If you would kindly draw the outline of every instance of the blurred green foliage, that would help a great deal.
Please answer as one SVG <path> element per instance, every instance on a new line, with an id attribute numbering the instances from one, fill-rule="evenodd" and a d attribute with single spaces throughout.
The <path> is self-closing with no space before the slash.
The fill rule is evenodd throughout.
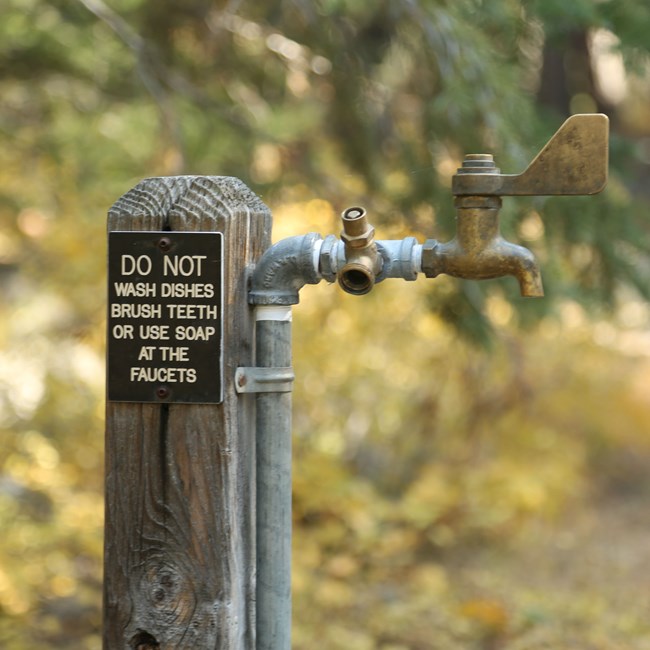
<path id="1" fill-rule="evenodd" d="M 338 649 L 643 648 L 650 640 L 638 588 L 640 543 L 618 563 L 594 544 L 594 535 L 615 534 L 623 546 L 635 530 L 634 517 L 609 508 L 606 523 L 595 525 L 585 513 L 563 524 L 571 543 L 555 546 L 538 533 L 591 499 L 636 494 L 648 487 L 648 243 L 650 156 L 650 9 L 644 0 L 573 1 L 487 0 L 341 0 L 249 2 L 110 0 L 4 0 L 0 7 L 0 520 L 0 648 L 100 648 L 105 212 L 112 202 L 146 176 L 186 173 L 236 175 L 258 192 L 275 213 L 275 239 L 312 230 L 337 233 L 336 211 L 351 204 L 365 204 L 382 237 L 448 238 L 454 230 L 450 178 L 467 152 L 491 151 L 504 172 L 519 172 L 569 113 L 605 110 L 612 121 L 610 184 L 600 197 L 505 199 L 503 233 L 536 251 L 542 265 L 547 299 L 520 301 L 512 280 L 463 284 L 446 278 L 409 285 L 387 283 L 360 300 L 327 286 L 306 289 L 296 313 L 295 486 L 295 647 Z M 568 568 L 591 556 L 609 570 L 606 578 L 554 565 L 553 557 L 565 558 Z M 534 568 L 547 567 L 554 583 Z"/>

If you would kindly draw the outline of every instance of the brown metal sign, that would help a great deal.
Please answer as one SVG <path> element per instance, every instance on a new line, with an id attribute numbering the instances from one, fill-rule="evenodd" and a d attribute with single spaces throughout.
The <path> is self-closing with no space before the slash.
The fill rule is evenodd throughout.
<path id="1" fill-rule="evenodd" d="M 109 232 L 108 295 L 108 375 L 107 398 L 112 401 L 138 402 L 222 403 L 223 234 L 218 232 L 144 232 Z"/>

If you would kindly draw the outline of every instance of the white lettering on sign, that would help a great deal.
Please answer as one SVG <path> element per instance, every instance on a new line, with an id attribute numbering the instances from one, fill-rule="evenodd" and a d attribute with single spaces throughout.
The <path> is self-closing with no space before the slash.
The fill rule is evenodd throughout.
<path id="1" fill-rule="evenodd" d="M 136 283 L 130 282 L 114 282 L 114 289 L 117 297 L 156 297 L 156 285 L 153 283 L 148 283 L 140 282 Z"/>
<path id="2" fill-rule="evenodd" d="M 138 335 L 141 340 L 170 340 L 169 331 L 171 326 L 167 325 L 138 325 Z"/>
<path id="3" fill-rule="evenodd" d="M 181 361 L 185 362 L 189 361 L 188 352 L 190 347 L 174 347 L 160 346 L 158 349 L 162 356 L 162 361 Z"/>
<path id="4" fill-rule="evenodd" d="M 216 334 L 216 328 L 209 326 L 205 327 L 189 326 L 177 326 L 175 330 L 175 336 L 177 340 L 184 341 L 184 340 L 191 341 L 201 340 L 202 341 L 206 341 Z"/>
<path id="5" fill-rule="evenodd" d="M 114 232 L 109 234 L 109 399 L 116 401 L 167 401 L 217 403 L 222 399 L 222 362 L 223 238 L 222 233 L 131 232 Z"/>
<path id="6" fill-rule="evenodd" d="M 161 288 L 161 297 L 186 298 L 213 298 L 215 295 L 214 286 L 211 284 L 202 284 L 196 283 L 192 284 L 172 283 L 162 283 Z"/>
<path id="7" fill-rule="evenodd" d="M 189 319 L 193 320 L 200 319 L 216 319 L 218 315 L 217 305 L 177 304 L 168 304 L 167 306 L 169 318 L 184 319 Z"/>
<path id="8" fill-rule="evenodd" d="M 192 275 L 196 275 L 201 276 L 202 272 L 202 262 L 208 257 L 204 255 L 187 255 L 181 256 L 172 255 L 164 257 L 163 274 L 166 276 L 170 274 L 174 276 L 183 276 L 188 277 Z"/>
<path id="9" fill-rule="evenodd" d="M 123 325 L 118 324 L 113 326 L 112 330 L 112 334 L 115 339 L 126 339 L 133 340 L 134 336 L 133 335 L 134 330 L 134 326 L 129 324 Z"/>
<path id="10" fill-rule="evenodd" d="M 138 303 L 134 304 L 128 303 L 112 303 L 110 309 L 111 317 L 115 318 L 134 319 L 160 319 L 162 315 L 162 306 L 159 304 Z"/>
<path id="11" fill-rule="evenodd" d="M 195 368 L 138 367 L 130 367 L 130 380 L 133 382 L 150 382 L 173 383 L 184 383 L 182 382 L 192 383 L 196 382 L 197 377 Z"/>
<path id="12" fill-rule="evenodd" d="M 125 276 L 130 276 L 137 272 L 140 275 L 149 275 L 152 270 L 152 261 L 150 257 L 146 255 L 141 255 L 137 257 L 130 255 L 121 255 L 121 274 Z"/>
<path id="13" fill-rule="evenodd" d="M 156 351 L 156 346 L 142 346 L 138 355 L 138 360 L 144 360 L 149 361 L 153 360 L 153 356 L 155 349 Z"/>

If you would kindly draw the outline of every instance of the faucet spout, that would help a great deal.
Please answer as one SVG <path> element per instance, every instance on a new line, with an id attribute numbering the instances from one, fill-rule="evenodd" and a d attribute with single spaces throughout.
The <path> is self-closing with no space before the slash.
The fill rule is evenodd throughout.
<path id="1" fill-rule="evenodd" d="M 422 269 L 427 277 L 435 277 L 442 273 L 464 279 L 490 279 L 505 276 L 513 276 L 518 280 L 521 295 L 527 297 L 540 297 L 544 295 L 540 271 L 534 256 L 530 250 L 502 239 L 499 229 L 498 213 L 501 206 L 500 197 L 476 196 L 467 196 L 456 198 L 457 220 L 457 230 L 455 238 L 445 244 L 429 239 L 422 247 Z"/>
<path id="2" fill-rule="evenodd" d="M 516 278 L 519 284 L 521 297 L 543 297 L 544 293 L 541 275 L 537 262 L 532 252 L 526 248 L 507 241 L 500 237 L 493 241 L 490 247 L 485 250 L 486 259 L 483 260 L 484 270 L 482 277 L 489 278 L 504 276 L 512 276 Z"/>

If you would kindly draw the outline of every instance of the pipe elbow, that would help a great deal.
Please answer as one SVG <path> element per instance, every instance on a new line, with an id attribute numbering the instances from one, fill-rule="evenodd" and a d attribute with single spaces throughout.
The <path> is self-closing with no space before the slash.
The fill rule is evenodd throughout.
<path id="1" fill-rule="evenodd" d="M 281 240 L 269 248 L 260 259 L 253 272 L 249 297 L 249 303 L 256 305 L 292 305 L 299 303 L 299 291 L 306 284 L 317 284 L 321 278 L 318 272 L 318 259 L 319 245 L 322 239 L 318 233 L 310 233 L 305 235 L 292 237 Z"/>

